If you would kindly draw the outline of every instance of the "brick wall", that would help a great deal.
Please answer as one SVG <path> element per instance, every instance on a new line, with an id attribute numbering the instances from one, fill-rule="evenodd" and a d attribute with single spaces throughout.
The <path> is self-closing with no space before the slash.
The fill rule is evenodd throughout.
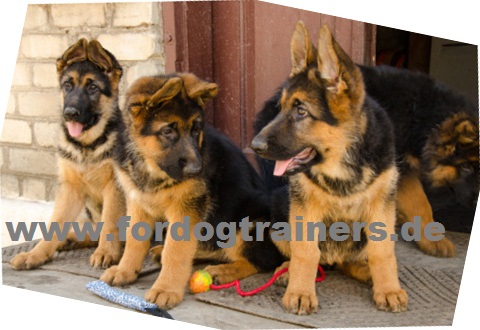
<path id="1" fill-rule="evenodd" d="M 97 38 L 103 46 L 114 54 L 121 64 L 124 70 L 121 87 L 121 93 L 140 76 L 164 72 L 165 63 L 163 53 L 161 3 L 111 3 L 107 4 L 28 5 L 28 8 L 14 76 L 0 142 L 1 196 L 9 198 L 21 198 L 33 200 L 53 200 L 56 186 L 56 167 L 55 146 L 58 127 L 57 121 L 61 112 L 59 91 L 55 63 L 58 57 L 81 37 Z"/>

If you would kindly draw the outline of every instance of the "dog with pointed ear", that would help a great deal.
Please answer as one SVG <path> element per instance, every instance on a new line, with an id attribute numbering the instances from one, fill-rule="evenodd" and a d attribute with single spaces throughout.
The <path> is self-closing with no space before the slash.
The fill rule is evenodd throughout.
<path id="1" fill-rule="evenodd" d="M 395 205 L 396 184 L 398 176 L 395 160 L 393 129 L 386 112 L 366 94 L 361 72 L 333 37 L 326 25 L 319 30 L 318 49 L 313 46 L 304 24 L 300 21 L 296 26 L 291 38 L 291 72 L 279 94 L 279 110 L 276 115 L 257 135 L 252 142 L 252 147 L 261 157 L 275 161 L 273 175 L 288 177 L 289 191 L 288 220 L 292 229 L 296 228 L 299 215 L 305 223 L 322 221 L 328 227 L 341 218 L 351 229 L 357 221 L 364 221 L 369 225 L 381 220 L 387 234 L 394 232 L 396 210 Z M 406 311 L 408 299 L 398 280 L 397 263 L 394 253 L 394 242 L 389 240 L 378 241 L 366 235 L 359 243 L 351 237 L 340 244 L 329 237 L 321 250 L 318 242 L 308 238 L 308 233 L 291 233 L 296 238 L 285 244 L 279 243 L 279 247 L 290 259 L 289 270 L 288 286 L 282 300 L 284 306 L 290 313 L 309 314 L 319 309 L 315 286 L 315 277 L 318 264 L 336 264 L 347 274 L 361 281 L 373 281 L 373 297 L 379 309 L 396 312 Z M 282 206 L 273 204 L 272 213 L 282 216 Z"/>

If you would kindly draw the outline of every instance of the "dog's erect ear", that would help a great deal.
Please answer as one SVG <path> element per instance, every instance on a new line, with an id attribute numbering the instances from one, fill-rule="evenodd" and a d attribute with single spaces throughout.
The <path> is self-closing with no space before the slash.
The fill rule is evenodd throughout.
<path id="1" fill-rule="evenodd" d="M 162 87 L 152 95 L 146 105 L 148 107 L 153 107 L 159 105 L 159 104 L 170 100 L 176 96 L 177 94 L 181 92 L 183 84 L 182 79 L 178 77 L 172 77 L 166 81 Z"/>
<path id="2" fill-rule="evenodd" d="M 218 92 L 218 85 L 214 83 L 210 83 L 206 81 L 200 79 L 193 74 L 182 74 L 181 77 L 183 80 L 186 92 L 188 97 L 196 102 L 202 109 L 205 105 L 205 103 L 216 96 Z"/>
<path id="3" fill-rule="evenodd" d="M 340 86 L 344 83 L 341 76 L 341 65 L 339 57 L 336 50 L 339 49 L 343 52 L 334 39 L 330 31 L 326 25 L 324 25 L 319 32 L 318 60 L 318 67 L 322 78 L 326 81 L 328 90 L 333 91 L 331 90 L 337 91 Z"/>
<path id="4" fill-rule="evenodd" d="M 76 43 L 67 49 L 61 57 L 57 59 L 57 72 L 60 74 L 65 68 L 67 66 L 75 62 L 83 61 L 83 60 L 87 59 L 87 49 L 88 43 L 86 39 L 82 38 Z"/>
<path id="5" fill-rule="evenodd" d="M 304 70 L 311 64 L 315 62 L 315 53 L 314 48 L 312 44 L 307 30 L 303 22 L 299 21 L 296 25 L 293 34 L 292 34 L 290 47 L 292 68 L 290 76 L 292 76 Z"/>
<path id="6" fill-rule="evenodd" d="M 337 112 L 337 118 L 348 116 L 352 109 L 358 110 L 362 107 L 365 97 L 365 89 L 362 75 L 359 69 L 348 55 L 340 46 L 333 37 L 328 27 L 324 24 L 319 33 L 319 41 L 317 63 L 321 78 L 325 85 L 327 90 L 327 98 L 335 101 Z M 344 92 L 348 90 L 348 95 Z"/>

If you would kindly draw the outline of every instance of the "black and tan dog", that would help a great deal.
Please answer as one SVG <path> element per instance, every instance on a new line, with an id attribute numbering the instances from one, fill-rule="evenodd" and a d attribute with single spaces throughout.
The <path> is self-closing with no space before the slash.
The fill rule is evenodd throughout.
<path id="1" fill-rule="evenodd" d="M 480 185 L 479 178 L 479 167 L 478 108 L 460 93 L 433 79 L 424 74 L 388 67 L 365 67 L 361 66 L 368 94 L 375 98 L 386 111 L 394 124 L 397 159 L 401 174 L 397 198 L 400 222 L 413 220 L 414 216 L 422 216 L 422 228 L 434 220 L 431 206 L 425 192 L 429 192 L 432 199 L 439 198 L 438 195 L 454 195 L 452 206 L 458 210 L 470 211 L 463 220 L 467 228 L 471 228 Z M 431 255 L 448 257 L 455 255 L 455 247 L 447 238 L 437 241 L 430 241 L 422 236 L 422 240 L 417 242 L 422 250 Z M 455 218 L 460 222 L 458 212 Z"/>
<path id="2" fill-rule="evenodd" d="M 318 54 L 314 49 L 304 25 L 299 21 L 292 36 L 291 47 L 292 70 L 290 76 L 281 89 L 278 115 L 252 140 L 252 148 L 261 156 L 275 161 L 275 176 L 286 175 L 289 180 L 289 221 L 292 232 L 292 242 L 278 242 L 279 247 L 289 258 L 289 280 L 282 304 L 292 313 L 309 314 L 318 308 L 315 286 L 316 269 L 319 263 L 336 264 L 349 275 L 362 281 L 373 280 L 373 299 L 379 309 L 396 312 L 403 311 L 407 308 L 407 293 L 400 287 L 393 241 L 389 238 L 394 232 L 396 208 L 395 202 L 398 174 L 395 162 L 393 130 L 389 118 L 383 109 L 366 94 L 361 72 L 335 40 L 326 25 L 320 30 Z M 353 227 L 356 221 L 366 224 L 361 233 L 360 241 L 354 241 L 351 236 L 345 241 L 339 243 L 328 237 L 326 241 L 308 240 L 308 223 L 324 222 L 327 228 L 339 220 Z M 376 240 L 369 225 L 375 222 L 382 223 L 387 239 Z M 300 227 L 303 232 L 296 235 Z"/>
<path id="3" fill-rule="evenodd" d="M 136 240 L 132 232 L 133 226 L 142 222 L 153 228 L 156 221 L 168 221 L 168 229 L 161 255 L 162 268 L 159 277 L 145 296 L 147 300 L 163 308 L 172 308 L 182 300 L 188 279 L 191 274 L 193 259 L 197 257 L 218 260 L 226 263 L 206 267 L 216 282 L 223 283 L 249 276 L 261 271 L 274 270 L 284 259 L 271 241 L 257 242 L 244 242 L 240 236 L 238 222 L 248 215 L 252 220 L 269 216 L 269 199 L 257 174 L 239 149 L 225 137 L 204 123 L 204 104 L 217 95 L 217 85 L 203 81 L 192 74 L 173 74 L 169 75 L 140 78 L 127 91 L 124 113 L 125 128 L 117 151 L 118 177 L 126 193 L 127 213 L 132 219 L 127 231 L 125 251 L 119 265 L 106 270 L 101 279 L 109 284 L 124 285 L 135 281 L 150 247 L 150 240 Z M 222 241 L 217 233 L 208 241 L 198 241 L 193 227 L 200 222 L 208 222 L 215 229 L 222 222 L 234 223 L 235 245 L 221 249 L 217 243 Z M 191 224 L 181 233 L 189 235 L 187 239 L 174 238 L 172 228 L 180 223 L 185 223 L 188 216 Z"/>
<path id="4" fill-rule="evenodd" d="M 424 235 L 424 227 L 434 221 L 431 202 L 436 202 L 438 214 L 448 217 L 439 219 L 449 230 L 470 232 L 472 225 L 480 186 L 479 173 L 478 107 L 460 93 L 424 74 L 386 66 L 376 67 L 359 66 L 362 72 L 367 94 L 376 100 L 386 111 L 394 126 L 396 157 L 400 172 L 397 199 L 398 223 L 412 222 L 416 216 L 421 217 L 421 237 L 416 242 L 421 250 L 430 255 L 442 257 L 450 257 L 455 255 L 456 248 L 446 236 L 437 241 L 428 240 Z M 273 119 L 280 111 L 281 88 L 264 106 L 257 116 L 255 126 L 256 134 Z M 259 164 L 268 189 L 272 191 L 286 184 L 284 178 L 272 176 L 274 165 L 272 161 L 261 159 Z M 314 47 L 313 54 L 318 51 Z"/>
<path id="5" fill-rule="evenodd" d="M 30 252 L 17 254 L 11 261 L 11 266 L 15 269 L 31 269 L 39 266 L 50 260 L 56 252 L 70 243 L 79 247 L 84 246 L 98 245 L 90 260 L 92 266 L 100 266 L 107 267 L 119 261 L 121 256 L 121 245 L 118 239 L 116 222 L 125 212 L 125 202 L 124 197 L 115 179 L 113 156 L 113 149 L 118 133 L 118 122 L 121 118 L 118 106 L 118 89 L 123 70 L 112 54 L 103 48 L 98 41 L 82 39 L 67 50 L 57 61 L 57 69 L 63 103 L 63 111 L 58 149 L 58 184 L 51 223 L 58 223 L 62 229 L 64 223 L 78 220 L 83 209 L 87 208 L 93 222 L 103 221 L 103 227 L 98 243 L 89 241 L 77 242 L 74 235 L 69 235 L 68 241 L 60 241 L 56 235 L 51 241 L 41 240 Z"/>

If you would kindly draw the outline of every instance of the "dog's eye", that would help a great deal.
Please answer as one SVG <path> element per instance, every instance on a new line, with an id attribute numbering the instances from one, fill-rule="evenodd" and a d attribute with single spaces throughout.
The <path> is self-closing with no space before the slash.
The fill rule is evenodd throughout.
<path id="1" fill-rule="evenodd" d="M 192 127 L 191 132 L 193 136 L 198 136 L 198 135 L 200 132 L 202 128 L 201 125 L 201 123 L 195 123 Z"/>
<path id="2" fill-rule="evenodd" d="M 162 135 L 166 137 L 170 137 L 174 134 L 175 130 L 171 127 L 170 126 L 166 126 L 162 128 L 160 132 L 161 134 Z"/>
<path id="3" fill-rule="evenodd" d="M 306 110 L 301 107 L 296 107 L 296 112 L 299 116 L 303 117 L 307 115 L 308 114 L 307 110 Z"/>
<path id="4" fill-rule="evenodd" d="M 94 84 L 90 84 L 88 87 L 88 92 L 89 94 L 93 94 L 97 92 L 98 90 L 98 86 Z"/>
<path id="5" fill-rule="evenodd" d="M 63 89 L 67 92 L 69 92 L 73 89 L 73 85 L 69 82 L 68 81 L 63 83 Z"/>

